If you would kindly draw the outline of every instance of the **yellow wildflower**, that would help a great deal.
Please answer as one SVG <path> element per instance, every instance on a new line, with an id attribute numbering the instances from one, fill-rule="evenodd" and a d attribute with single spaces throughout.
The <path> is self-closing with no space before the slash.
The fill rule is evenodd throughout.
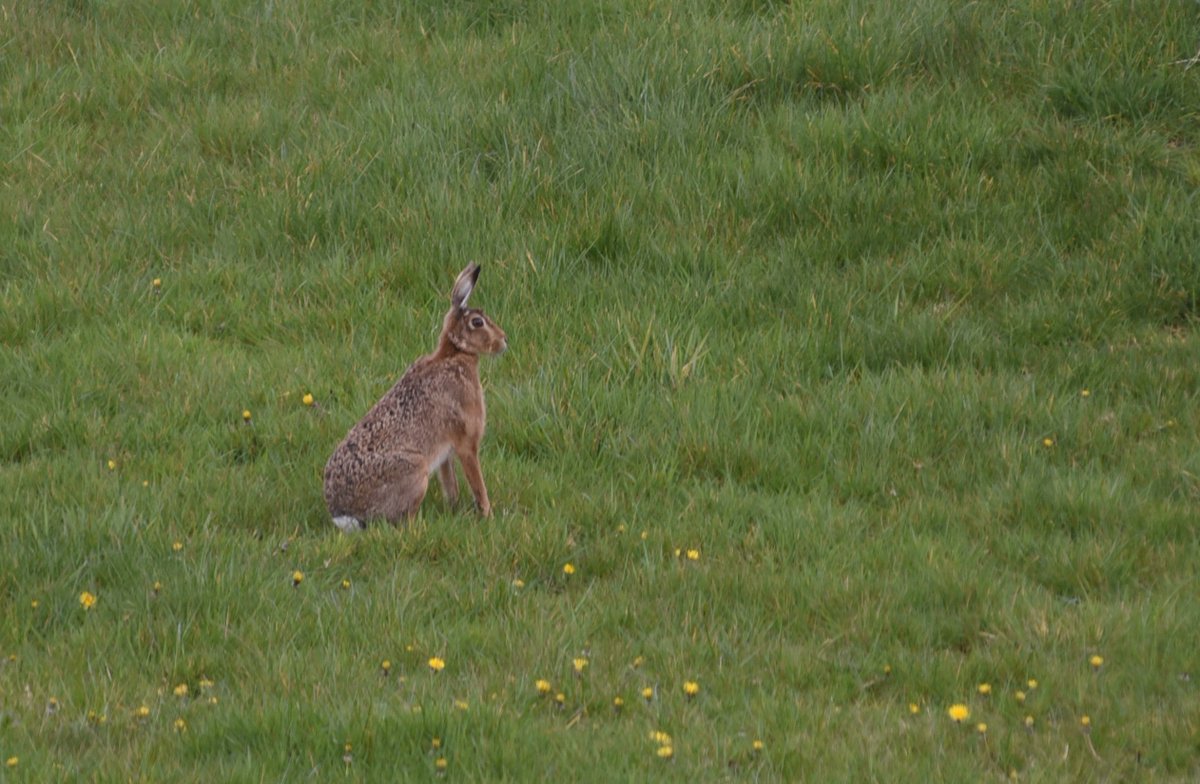
<path id="1" fill-rule="evenodd" d="M 1099 670 L 1104 663 L 1104 659 L 1099 655 L 1094 655 L 1090 657 L 1089 662 L 1091 666 L 1094 670 Z"/>
<path id="2" fill-rule="evenodd" d="M 438 657 L 433 657 L 428 660 L 428 667 L 435 673 L 440 673 L 445 668 L 445 664 L 444 660 Z"/>
<path id="3" fill-rule="evenodd" d="M 987 733 L 988 726 L 986 723 L 981 722 L 976 725 L 977 732 L 982 735 Z"/>
<path id="4" fill-rule="evenodd" d="M 650 701 L 654 695 L 654 691 L 652 687 L 647 686 L 642 689 L 641 694 L 646 701 Z"/>
<path id="5" fill-rule="evenodd" d="M 150 713 L 149 707 L 145 705 L 141 705 L 135 710 L 134 714 L 136 718 L 141 719 L 145 719 L 149 717 Z"/>
<path id="6" fill-rule="evenodd" d="M 79 601 L 82 607 L 86 610 L 90 610 L 95 604 L 97 600 L 95 595 L 87 591 L 83 591 L 79 597 Z"/>
<path id="7" fill-rule="evenodd" d="M 665 760 L 670 760 L 673 756 L 673 748 L 669 744 L 658 748 L 656 753 L 658 757 Z"/>
<path id="8" fill-rule="evenodd" d="M 700 551 L 697 549 L 688 549 L 686 552 L 686 556 L 687 560 L 694 561 L 700 560 Z"/>
<path id="9" fill-rule="evenodd" d="M 685 694 L 688 698 L 693 698 L 699 694 L 700 690 L 699 683 L 692 681 L 688 681 L 684 683 L 683 689 Z"/>
<path id="10" fill-rule="evenodd" d="M 243 421 L 248 422 L 251 420 L 251 414 L 250 410 L 246 409 L 242 411 L 242 417 Z"/>
<path id="11" fill-rule="evenodd" d="M 918 715 L 921 710 L 920 705 L 916 703 L 910 703 L 908 707 L 909 711 L 911 715 Z"/>
<path id="12" fill-rule="evenodd" d="M 299 570 L 295 570 L 292 575 L 292 581 L 294 587 L 300 585 L 304 578 L 304 573 Z"/>
<path id="13" fill-rule="evenodd" d="M 302 398 L 302 402 L 304 406 L 312 406 L 314 403 L 314 399 L 312 393 L 305 393 Z"/>
<path id="14" fill-rule="evenodd" d="M 755 753 L 761 753 L 765 748 L 764 742 L 760 739 L 755 739 L 752 743 L 752 748 Z"/>
<path id="15" fill-rule="evenodd" d="M 970 717 L 970 709 L 964 704 L 959 703 L 951 705 L 947 712 L 950 718 L 957 723 L 964 721 Z"/>
<path id="16" fill-rule="evenodd" d="M 650 732 L 650 739 L 659 744 L 660 745 L 669 745 L 673 742 L 671 736 L 665 732 L 656 730 Z"/>
<path id="17" fill-rule="evenodd" d="M 588 665 L 588 659 L 581 657 L 573 659 L 573 667 L 576 674 L 582 674 Z"/>
<path id="18" fill-rule="evenodd" d="M 545 695 L 550 693 L 552 687 L 549 681 L 544 679 L 540 679 L 535 682 L 535 687 L 538 693 L 542 695 Z"/>
<path id="19" fill-rule="evenodd" d="M 187 683 L 180 683 L 174 688 L 173 692 L 175 696 L 180 697 L 187 697 L 189 690 Z"/>
<path id="20" fill-rule="evenodd" d="M 182 718 L 177 718 L 174 722 L 174 731 L 181 733 L 187 730 L 186 721 Z"/>
<path id="21" fill-rule="evenodd" d="M 562 570 L 565 575 L 569 576 L 575 574 L 575 568 L 572 564 L 568 562 L 563 566 Z"/>
<path id="22" fill-rule="evenodd" d="M 12 756 L 6 759 L 6 766 L 10 768 L 14 768 L 18 766 L 19 762 L 19 758 L 16 756 Z"/>

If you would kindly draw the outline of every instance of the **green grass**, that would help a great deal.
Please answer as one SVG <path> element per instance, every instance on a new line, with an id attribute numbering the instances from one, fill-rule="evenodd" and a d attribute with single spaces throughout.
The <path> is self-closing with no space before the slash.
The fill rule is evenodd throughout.
<path id="1" fill-rule="evenodd" d="M 1191 781 L 1200 775 L 1196 562 L 1200 557 L 1200 263 L 1200 72 L 1188 66 L 1200 36 L 1195 5 L 1176 2 L 569 2 L 0 2 L 0 764 L 0 780 L 430 780 L 442 756 L 448 780 L 934 781 Z M 485 523 L 431 495 L 411 526 L 343 537 L 326 519 L 320 472 L 334 445 L 414 357 L 432 349 L 452 278 L 468 259 L 485 265 L 474 299 L 508 331 L 512 350 L 481 367 L 491 415 L 482 461 L 497 517 Z M 653 730 L 672 735 L 674 759 L 659 760 Z M 954 726 L 945 710 L 967 702 L 971 726 Z M 537 694 L 536 680 L 549 679 L 564 705 Z"/>

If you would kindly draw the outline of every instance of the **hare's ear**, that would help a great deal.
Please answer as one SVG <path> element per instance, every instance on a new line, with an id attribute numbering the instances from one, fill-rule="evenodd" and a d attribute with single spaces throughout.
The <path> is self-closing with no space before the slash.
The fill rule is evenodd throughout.
<path id="1" fill-rule="evenodd" d="M 451 303 L 454 308 L 461 310 L 466 308 L 467 301 L 479 276 L 480 265 L 476 263 L 471 263 L 459 273 L 451 293 Z"/>

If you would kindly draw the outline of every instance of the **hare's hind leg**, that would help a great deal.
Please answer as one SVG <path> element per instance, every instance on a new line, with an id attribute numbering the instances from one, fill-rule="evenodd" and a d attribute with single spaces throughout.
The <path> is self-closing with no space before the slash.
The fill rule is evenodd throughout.
<path id="1" fill-rule="evenodd" d="M 397 482 L 389 483 L 384 489 L 378 506 L 379 516 L 393 523 L 398 523 L 414 516 L 417 512 L 427 491 L 429 476 L 421 472 L 416 474 L 412 474 Z"/>

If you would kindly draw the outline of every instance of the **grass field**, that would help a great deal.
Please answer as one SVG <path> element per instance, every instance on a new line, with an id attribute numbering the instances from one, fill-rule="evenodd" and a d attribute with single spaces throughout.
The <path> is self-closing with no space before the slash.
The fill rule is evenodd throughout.
<path id="1" fill-rule="evenodd" d="M 1009 2 L 516 2 L 0 0 L 0 781 L 584 780 L 945 781 L 1193 781 L 1200 777 L 1200 337 L 1200 67 L 1200 12 L 1194 2 Z M 343 536 L 327 520 L 320 472 L 334 445 L 416 356 L 432 349 L 454 275 L 470 259 L 484 266 L 473 300 L 509 332 L 510 352 L 481 364 L 490 415 L 482 460 L 496 516 L 485 522 L 431 494 L 412 525 Z"/>

